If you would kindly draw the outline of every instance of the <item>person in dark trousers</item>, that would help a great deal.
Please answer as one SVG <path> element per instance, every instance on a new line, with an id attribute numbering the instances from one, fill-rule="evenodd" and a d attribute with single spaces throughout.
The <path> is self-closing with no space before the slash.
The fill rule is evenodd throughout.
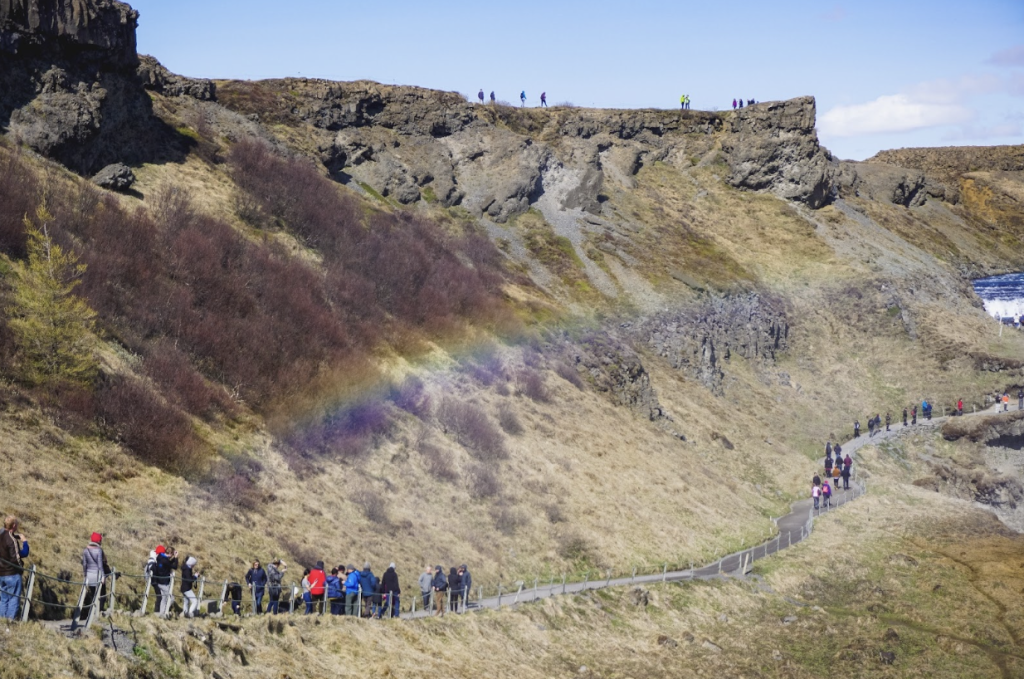
<path id="1" fill-rule="evenodd" d="M 359 613 L 360 575 L 355 566 L 350 564 L 346 569 L 345 590 L 346 602 L 345 615 L 349 616 L 358 617 Z"/>
<path id="2" fill-rule="evenodd" d="M 737 108 L 737 100 L 734 98 L 732 102 L 732 106 L 734 110 Z"/>
<path id="3" fill-rule="evenodd" d="M 830 440 L 828 440 L 825 447 L 825 456 L 827 457 L 831 457 L 833 448 Z"/>
<path id="4" fill-rule="evenodd" d="M 101 595 L 101 588 L 105 581 L 107 574 L 110 572 L 102 546 L 102 535 L 95 531 L 91 535 L 89 545 L 83 550 L 82 559 L 83 578 L 85 590 L 82 608 L 78 611 L 79 615 L 71 617 L 84 621 L 88 618 L 91 607 L 96 597 Z M 102 598 L 99 605 L 102 610 Z"/>
<path id="5" fill-rule="evenodd" d="M 22 578 L 23 560 L 29 556 L 29 547 L 27 538 L 24 534 L 19 532 L 19 520 L 13 516 L 7 516 L 4 520 L 3 528 L 0 532 L 0 619 L 17 619 L 22 594 L 23 582 Z"/>
<path id="6" fill-rule="evenodd" d="M 383 602 L 385 614 L 389 617 L 398 619 L 400 610 L 400 598 L 401 590 L 399 580 L 394 563 L 390 563 L 388 568 L 384 573 L 381 578 L 380 590 L 384 598 Z"/>
<path id="7" fill-rule="evenodd" d="M 908 423 L 908 412 L 906 408 L 904 408 L 902 414 L 902 418 L 903 426 L 906 427 Z"/>
<path id="8" fill-rule="evenodd" d="M 172 572 L 178 569 L 178 550 L 172 550 L 170 556 L 163 545 L 158 545 L 155 550 L 157 557 L 152 569 L 152 582 L 158 591 L 157 602 L 157 614 L 161 617 L 165 617 L 169 614 L 170 608 L 173 603 L 173 595 L 170 581 Z"/>
<path id="9" fill-rule="evenodd" d="M 957 412 L 958 416 L 962 416 L 963 414 L 963 403 L 962 399 L 959 399 L 957 403 Z"/>
<path id="10" fill-rule="evenodd" d="M 843 464 L 841 475 L 842 475 L 843 485 L 843 490 L 849 490 L 849 482 L 851 471 L 850 464 Z M 846 460 L 848 461 L 851 459 L 847 456 Z"/>
<path id="11" fill-rule="evenodd" d="M 284 574 L 287 569 L 286 563 L 279 559 L 276 559 L 269 564 L 266 569 L 268 580 L 268 599 L 267 612 L 277 614 L 280 612 L 280 597 L 282 593 L 282 582 Z"/>
<path id="12" fill-rule="evenodd" d="M 821 495 L 821 486 L 815 483 L 812 487 L 811 493 L 813 500 L 813 506 L 814 510 L 819 510 L 820 508 L 819 504 Z"/>
<path id="13" fill-rule="evenodd" d="M 525 91 L 522 91 L 520 96 L 521 102 L 521 107 L 525 107 L 526 96 Z"/>
<path id="14" fill-rule="evenodd" d="M 854 436 L 855 438 L 859 437 L 860 433 L 860 425 L 859 420 L 855 420 L 854 425 Z"/>
<path id="15" fill-rule="evenodd" d="M 832 468 L 833 466 L 833 460 L 831 456 L 825 458 L 824 462 L 825 476 L 826 478 L 831 477 Z"/>
<path id="16" fill-rule="evenodd" d="M 188 556 L 181 568 L 181 590 L 183 597 L 183 614 L 185 618 L 194 618 L 199 609 L 200 603 L 194 590 L 196 582 L 199 576 L 199 572 L 196 568 L 197 560 L 196 556 Z"/>
<path id="17" fill-rule="evenodd" d="M 302 599 L 305 605 L 304 612 L 305 615 L 309 615 L 313 613 L 313 606 L 310 591 L 310 587 L 309 576 L 312 570 L 311 568 L 305 568 L 302 580 L 301 579 Z"/>
<path id="18" fill-rule="evenodd" d="M 259 615 L 263 613 L 262 603 L 266 592 L 266 587 L 268 583 L 269 579 L 259 560 L 255 560 L 245 576 L 245 581 L 247 584 L 254 602 L 254 612 Z"/>
<path id="19" fill-rule="evenodd" d="M 546 107 L 548 106 L 546 98 L 546 92 L 542 92 L 540 96 L 541 105 L 542 107 Z"/>
<path id="20" fill-rule="evenodd" d="M 460 598 L 462 594 L 462 583 L 456 567 L 452 566 L 448 574 L 449 592 L 449 610 L 458 614 Z"/>
<path id="21" fill-rule="evenodd" d="M 361 614 L 365 617 L 372 617 L 374 610 L 374 597 L 377 591 L 377 578 L 372 572 L 370 563 L 366 562 L 363 569 L 359 575 L 360 591 L 363 604 L 363 610 Z"/>
<path id="22" fill-rule="evenodd" d="M 917 419 L 917 407 L 915 404 L 912 408 L 912 413 L 911 425 L 916 425 Z"/>
<path id="23" fill-rule="evenodd" d="M 1024 389 L 1020 389 L 1018 392 L 1018 410 L 1024 410 Z"/>
<path id="24" fill-rule="evenodd" d="M 481 88 L 478 93 L 478 98 L 481 104 L 485 103 L 484 102 L 484 92 L 482 88 Z"/>
<path id="25" fill-rule="evenodd" d="M 228 584 L 228 592 L 230 599 L 231 610 L 235 615 L 240 616 L 242 615 L 241 606 L 242 608 L 242 597 L 243 589 L 240 583 L 234 582 Z"/>
<path id="26" fill-rule="evenodd" d="M 842 448 L 838 443 L 834 448 L 833 453 L 837 462 L 841 459 Z"/>
<path id="27" fill-rule="evenodd" d="M 429 611 L 432 593 L 433 569 L 431 566 L 426 566 L 423 573 L 419 576 L 418 583 L 420 588 L 424 610 Z"/>
<path id="28" fill-rule="evenodd" d="M 490 102 L 493 105 L 495 103 L 496 99 L 494 91 L 491 91 L 489 96 Z"/>
<path id="29" fill-rule="evenodd" d="M 445 609 L 445 595 L 448 589 L 448 582 L 445 576 L 441 565 L 436 565 L 432 583 L 432 589 L 434 598 L 435 614 L 443 617 Z"/>
<path id="30" fill-rule="evenodd" d="M 344 609 L 344 590 L 339 575 L 339 567 L 334 567 L 326 578 L 326 594 L 330 609 L 330 614 L 335 616 L 341 615 Z"/>
<path id="31" fill-rule="evenodd" d="M 885 421 L 886 431 L 890 431 L 891 417 L 890 413 L 888 411 L 885 417 Z"/>
<path id="32" fill-rule="evenodd" d="M 821 477 L 816 473 L 812 479 L 812 486 L 820 486 L 821 482 Z"/>
<path id="33" fill-rule="evenodd" d="M 830 507 L 830 501 L 832 493 L 831 487 L 827 479 L 822 484 L 821 493 L 823 500 L 823 504 L 825 508 Z"/>
<path id="34" fill-rule="evenodd" d="M 462 589 L 464 598 L 463 608 L 468 608 L 469 599 L 472 592 L 472 576 L 466 564 L 462 564 L 459 568 L 458 572 L 461 578 Z"/>

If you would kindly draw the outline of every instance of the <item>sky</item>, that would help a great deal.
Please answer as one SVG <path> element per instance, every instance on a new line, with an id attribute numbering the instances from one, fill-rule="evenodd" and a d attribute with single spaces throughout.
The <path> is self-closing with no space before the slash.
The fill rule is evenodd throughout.
<path id="1" fill-rule="evenodd" d="M 528 105 L 537 105 L 544 90 L 549 102 L 612 108 L 675 108 L 682 93 L 690 95 L 693 109 L 718 110 L 731 108 L 733 99 L 779 100 L 804 95 L 816 96 L 819 138 L 839 158 L 862 160 L 883 149 L 918 146 L 1024 144 L 1024 0 L 974 0 L 970 3 L 945 0 L 736 1 L 727 3 L 656 0 L 519 0 L 513 3 L 462 0 L 350 2 L 346 0 L 173 0 L 128 0 L 141 14 L 138 33 L 139 51 L 154 56 L 174 72 L 193 77 L 253 79 L 296 76 L 346 80 L 364 79 L 462 92 L 473 99 L 480 88 L 512 103 L 524 89 Z"/>

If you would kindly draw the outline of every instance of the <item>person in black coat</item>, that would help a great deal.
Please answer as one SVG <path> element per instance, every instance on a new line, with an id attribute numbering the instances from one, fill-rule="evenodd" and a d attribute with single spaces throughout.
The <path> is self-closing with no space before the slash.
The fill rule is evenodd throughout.
<path id="1" fill-rule="evenodd" d="M 462 588 L 462 581 L 461 577 L 458 573 L 456 567 L 451 566 L 448 576 L 448 581 L 450 593 L 450 610 L 457 613 L 460 599 L 463 593 Z"/>
<path id="2" fill-rule="evenodd" d="M 401 592 L 398 575 L 395 569 L 395 564 L 392 562 L 382 576 L 380 582 L 380 591 L 384 598 L 384 611 L 391 617 L 395 618 L 399 617 L 400 605 L 400 594 Z"/>
<path id="3" fill-rule="evenodd" d="M 466 564 L 464 564 L 459 567 L 458 572 L 461 578 L 461 582 L 464 599 L 464 607 L 468 606 L 468 601 L 472 592 L 472 576 Z"/>
<path id="4" fill-rule="evenodd" d="M 266 587 L 269 581 L 266 571 L 262 568 L 259 560 L 256 560 L 245 576 L 245 580 L 253 596 L 255 613 L 262 614 L 262 601 L 266 591 Z"/>
<path id="5" fill-rule="evenodd" d="M 435 565 L 435 573 L 431 583 L 435 601 L 435 614 L 443 617 L 445 608 L 445 594 L 448 589 L 448 583 L 443 571 L 442 565 Z"/>

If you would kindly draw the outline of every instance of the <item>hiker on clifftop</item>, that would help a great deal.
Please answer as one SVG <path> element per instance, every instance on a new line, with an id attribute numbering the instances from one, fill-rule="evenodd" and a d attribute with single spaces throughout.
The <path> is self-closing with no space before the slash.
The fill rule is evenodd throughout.
<path id="1" fill-rule="evenodd" d="M 7 516 L 4 521 L 3 528 L 0 532 L 0 619 L 17 619 L 23 585 L 22 577 L 23 561 L 29 554 L 29 546 L 27 538 L 24 534 L 18 532 L 19 520 L 13 516 Z"/>
<path id="2" fill-rule="evenodd" d="M 906 408 L 904 408 L 902 414 L 902 418 L 903 426 L 906 427 L 908 422 L 908 412 Z"/>
<path id="3" fill-rule="evenodd" d="M 812 486 L 820 486 L 821 482 L 821 480 L 820 476 L 816 473 L 812 479 Z"/>
<path id="4" fill-rule="evenodd" d="M 423 609 L 429 612 L 432 592 L 432 588 L 433 570 L 430 566 L 426 566 L 424 572 L 420 574 L 418 581 L 422 597 Z"/>
<path id="5" fill-rule="evenodd" d="M 458 572 L 462 581 L 462 586 L 465 599 L 464 608 L 468 606 L 468 601 L 472 588 L 472 576 L 466 564 L 463 564 L 459 567 Z"/>
<path id="6" fill-rule="evenodd" d="M 1002 398 L 1003 408 L 1004 412 L 1008 411 L 1009 401 L 1009 393 L 1005 391 Z"/>
<path id="7" fill-rule="evenodd" d="M 448 576 L 449 588 L 450 593 L 449 598 L 450 603 L 449 608 L 450 612 L 458 613 L 458 609 L 460 598 L 463 593 L 462 586 L 462 580 L 455 566 L 451 566 Z"/>
<path id="8" fill-rule="evenodd" d="M 521 102 L 521 107 L 525 107 L 526 96 L 525 91 L 526 90 L 522 91 L 520 96 Z"/>
<path id="9" fill-rule="evenodd" d="M 489 96 L 490 102 L 493 106 L 496 100 L 494 91 L 491 91 Z"/>
<path id="10" fill-rule="evenodd" d="M 478 98 L 481 104 L 485 103 L 484 102 L 484 92 L 482 88 L 481 88 L 478 93 Z"/>
<path id="11" fill-rule="evenodd" d="M 836 444 L 833 451 L 834 456 L 838 464 L 841 458 L 842 449 L 840 445 Z"/>
<path id="12" fill-rule="evenodd" d="M 734 98 L 732 102 L 732 106 L 734 110 L 737 108 L 737 100 Z"/>
<path id="13" fill-rule="evenodd" d="M 542 107 L 546 107 L 548 106 L 546 98 L 546 92 L 542 92 L 540 96 L 540 100 L 541 104 Z"/>

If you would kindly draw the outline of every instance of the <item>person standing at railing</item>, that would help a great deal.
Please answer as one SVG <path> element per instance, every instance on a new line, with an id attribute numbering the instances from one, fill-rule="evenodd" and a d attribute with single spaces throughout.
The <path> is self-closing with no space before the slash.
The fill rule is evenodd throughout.
<path id="1" fill-rule="evenodd" d="M 89 545 L 83 550 L 82 559 L 82 564 L 84 584 L 83 585 L 86 589 L 82 607 L 77 618 L 83 621 L 87 619 L 92 605 L 96 596 L 100 593 L 100 589 L 107 575 L 110 571 L 101 545 L 103 536 L 95 531 L 90 537 Z"/>
<path id="2" fill-rule="evenodd" d="M 339 567 L 333 567 L 330 574 L 326 578 L 326 594 L 328 601 L 331 615 L 337 616 L 342 614 L 344 606 L 344 593 L 339 575 Z"/>
<path id="3" fill-rule="evenodd" d="M 196 580 L 199 576 L 199 571 L 195 567 L 198 559 L 194 556 L 188 556 L 181 568 L 181 591 L 183 595 L 183 614 L 185 618 L 193 618 L 198 610 L 200 603 L 194 590 Z"/>
<path id="4" fill-rule="evenodd" d="M 371 617 L 374 613 L 374 597 L 377 591 L 377 577 L 372 573 L 370 562 L 365 562 L 363 570 L 359 573 L 360 591 L 363 604 L 363 610 L 360 614 L 366 617 Z"/>
<path id="5" fill-rule="evenodd" d="M 152 574 L 151 582 L 157 588 L 157 614 L 163 618 L 167 615 L 173 602 L 170 579 L 172 572 L 178 569 L 178 553 L 175 549 L 169 557 L 164 545 L 158 545 L 155 550 L 157 557 L 151 570 Z"/>
<path id="6" fill-rule="evenodd" d="M 831 487 L 827 479 L 823 481 L 821 489 L 821 495 L 823 499 L 823 504 L 827 509 L 830 505 L 830 501 L 832 493 Z"/>
<path id="7" fill-rule="evenodd" d="M 279 604 L 282 591 L 282 582 L 284 574 L 287 569 L 286 563 L 279 559 L 276 559 L 267 566 L 266 570 L 268 578 L 268 592 L 269 600 L 267 612 L 277 614 L 279 613 Z"/>
<path id="8" fill-rule="evenodd" d="M 303 577 L 301 582 L 302 594 L 302 599 L 305 604 L 304 614 L 308 615 L 313 612 L 312 598 L 311 597 L 309 576 L 312 569 L 306 568 L 304 571 Z"/>
<path id="9" fill-rule="evenodd" d="M 346 569 L 345 590 L 346 604 L 345 611 L 345 615 L 357 617 L 359 614 L 359 604 L 360 576 L 354 565 L 349 564 Z"/>
<path id="10" fill-rule="evenodd" d="M 859 420 L 855 420 L 854 425 L 854 437 L 856 438 L 860 436 L 860 425 Z"/>
<path id="11" fill-rule="evenodd" d="M 427 565 L 419 577 L 418 582 L 422 596 L 423 608 L 426 612 L 430 610 L 430 606 L 432 593 L 433 571 L 432 567 Z"/>
<path id="12" fill-rule="evenodd" d="M 311 600 L 316 611 L 321 611 L 325 600 L 326 590 L 326 575 L 323 560 L 318 560 L 309 575 L 309 580 Z"/>
<path id="13" fill-rule="evenodd" d="M 396 570 L 395 563 L 391 562 L 381 578 L 381 592 L 385 598 L 384 605 L 384 609 L 389 617 L 398 619 L 400 610 L 400 595 L 401 591 L 398 576 Z"/>
<path id="14" fill-rule="evenodd" d="M 434 597 L 435 611 L 438 616 L 444 616 L 445 600 L 445 594 L 449 587 L 448 582 L 445 576 L 441 565 L 436 565 L 432 583 L 432 588 Z"/>
<path id="15" fill-rule="evenodd" d="M 472 576 L 466 564 L 462 564 L 459 568 L 458 572 L 461 578 L 464 601 L 465 602 L 464 606 L 468 606 L 469 597 L 472 591 Z"/>
<path id="16" fill-rule="evenodd" d="M 18 533 L 19 521 L 15 516 L 6 516 L 4 522 L 3 529 L 0 533 L 0 619 L 16 619 L 18 614 L 23 585 L 22 577 L 23 561 L 29 554 L 29 546 L 27 537 L 22 533 Z"/>
<path id="17" fill-rule="evenodd" d="M 462 585 L 461 578 L 455 566 L 451 566 L 448 576 L 450 609 L 453 613 L 458 611 L 459 600 L 462 593 Z"/>
<path id="18" fill-rule="evenodd" d="M 266 586 L 268 582 L 268 577 L 259 560 L 255 560 L 245 576 L 245 580 L 251 593 L 254 603 L 254 611 L 257 615 L 262 614 L 262 602 L 266 592 Z"/>

